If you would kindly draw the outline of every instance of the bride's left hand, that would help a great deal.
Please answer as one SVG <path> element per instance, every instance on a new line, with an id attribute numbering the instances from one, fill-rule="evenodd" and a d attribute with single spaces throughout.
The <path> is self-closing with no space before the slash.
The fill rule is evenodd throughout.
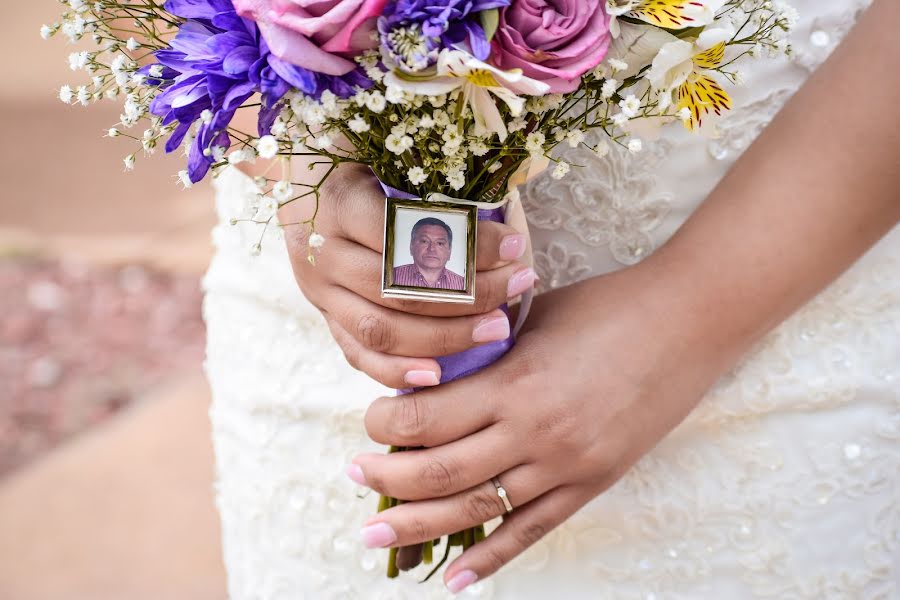
<path id="1" fill-rule="evenodd" d="M 361 454 L 354 458 L 365 484 L 381 494 L 409 501 L 372 516 L 361 535 L 368 546 L 406 546 L 436 538 L 504 516 L 504 522 L 482 541 L 469 548 L 446 569 L 444 577 L 450 589 L 488 577 L 614 483 L 689 412 L 728 364 L 729 350 L 703 343 L 702 318 L 677 309 L 676 296 L 690 290 L 662 289 L 664 278 L 640 265 L 538 296 L 518 344 L 502 359 L 479 373 L 438 387 L 403 396 L 378 398 L 370 405 L 364 420 L 369 436 L 377 443 L 427 448 L 388 454 Z M 490 478 L 497 476 L 514 508 L 508 516 Z"/>

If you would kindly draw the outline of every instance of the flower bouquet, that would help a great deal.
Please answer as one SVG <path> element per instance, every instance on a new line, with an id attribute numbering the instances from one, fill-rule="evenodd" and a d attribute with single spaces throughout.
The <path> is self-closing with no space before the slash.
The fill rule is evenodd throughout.
<path id="1" fill-rule="evenodd" d="M 791 7 L 769 0 L 488 0 L 140 0 L 60 0 L 66 7 L 59 22 L 41 28 L 45 38 L 61 33 L 73 42 L 90 39 L 96 46 L 70 54 L 72 70 L 84 69 L 93 77 L 90 84 L 60 89 L 63 102 L 86 104 L 103 99 L 124 100 L 123 114 L 107 135 L 132 137 L 140 147 L 123 161 L 132 170 L 139 151 L 151 155 L 162 142 L 167 153 L 182 149 L 188 162 L 177 178 L 188 187 L 229 165 L 278 158 L 283 167 L 279 177 L 256 176 L 257 196 L 247 218 L 263 227 L 281 227 L 275 216 L 279 207 L 302 198 L 322 202 L 322 184 L 343 162 L 367 165 L 382 184 L 389 199 L 479 207 L 478 218 L 503 219 L 503 204 L 517 202 L 517 186 L 549 166 L 552 178 L 564 178 L 572 166 L 552 154 L 557 145 L 584 146 L 603 156 L 614 143 L 637 153 L 658 128 L 671 122 L 715 134 L 715 120 L 732 106 L 726 86 L 740 84 L 740 60 L 790 52 L 785 36 L 797 19 Z M 473 372 L 498 359 L 513 344 L 513 338 L 442 359 L 443 382 Z M 390 549 L 388 575 L 420 562 L 432 563 L 433 540 L 417 548 Z M 292 177 L 289 157 L 303 156 L 327 168 L 317 181 Z M 308 258 L 312 263 L 325 242 L 313 218 L 293 226 L 308 228 Z M 476 544 L 485 534 L 483 525 L 449 536 L 443 561 L 452 546 Z M 240 131 L 232 124 L 238 111 L 253 111 L 257 131 Z M 382 496 L 378 508 L 382 510 L 403 501 Z M 131 133 L 140 122 L 146 124 L 141 133 Z"/>

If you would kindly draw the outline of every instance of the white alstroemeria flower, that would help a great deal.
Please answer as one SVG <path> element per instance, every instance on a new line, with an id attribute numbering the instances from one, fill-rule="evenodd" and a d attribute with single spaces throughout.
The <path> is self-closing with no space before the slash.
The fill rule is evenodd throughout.
<path id="1" fill-rule="evenodd" d="M 462 102 L 468 103 L 473 112 L 475 123 L 475 136 L 485 136 L 489 132 L 496 133 L 501 142 L 508 136 L 507 128 L 491 94 L 495 95 L 508 105 L 513 116 L 517 117 L 522 113 L 525 101 L 520 95 L 538 96 L 546 94 L 550 89 L 547 84 L 524 76 L 520 69 L 504 71 L 481 61 L 462 51 L 445 49 L 439 54 L 435 76 L 426 78 L 411 77 L 392 71 L 385 78 L 386 84 L 396 86 L 411 93 L 432 96 L 447 94 L 458 88 L 462 88 Z"/>
<path id="2" fill-rule="evenodd" d="M 703 31 L 694 43 L 683 40 L 676 40 L 664 45 L 654 59 L 651 68 L 645 75 L 652 87 L 661 94 L 671 94 L 677 90 L 679 101 L 675 109 L 689 108 L 694 116 L 688 123 L 688 127 L 692 128 L 700 125 L 704 116 L 711 111 L 718 113 L 731 107 L 731 100 L 727 94 L 714 79 L 702 72 L 707 69 L 715 69 L 724 61 L 726 42 L 735 34 L 731 28 L 711 28 Z"/>
<path id="3" fill-rule="evenodd" d="M 618 38 L 621 32 L 620 25 L 616 19 L 620 16 L 628 16 L 662 28 L 676 30 L 691 27 L 700 27 L 713 23 L 717 11 L 725 4 L 725 0 L 607 0 L 607 13 L 610 17 L 609 31 L 614 38 Z"/>
<path id="4" fill-rule="evenodd" d="M 714 21 L 717 11 L 724 5 L 726 0 L 607 0 L 607 13 L 610 17 L 609 27 L 611 35 L 615 38 L 619 37 L 621 30 L 617 18 L 621 16 L 626 16 L 637 19 L 664 29 L 676 30 L 691 27 L 700 27 L 708 25 Z"/>

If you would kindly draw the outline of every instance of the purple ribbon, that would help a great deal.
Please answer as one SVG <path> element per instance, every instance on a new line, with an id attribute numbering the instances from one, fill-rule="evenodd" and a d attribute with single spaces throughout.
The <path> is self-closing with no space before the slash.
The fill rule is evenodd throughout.
<path id="1" fill-rule="evenodd" d="M 442 368 L 440 383 L 446 383 L 463 377 L 478 371 L 497 361 L 512 348 L 515 342 L 514 335 L 512 331 L 507 339 L 491 342 L 460 352 L 435 358 Z M 502 206 L 494 209 L 478 209 L 478 220 L 504 222 L 504 212 Z M 408 200 L 422 200 L 420 198 L 379 181 L 387 197 Z M 423 388 L 398 389 L 398 395 L 416 391 Z M 508 305 L 504 304 L 499 308 L 509 317 Z"/>

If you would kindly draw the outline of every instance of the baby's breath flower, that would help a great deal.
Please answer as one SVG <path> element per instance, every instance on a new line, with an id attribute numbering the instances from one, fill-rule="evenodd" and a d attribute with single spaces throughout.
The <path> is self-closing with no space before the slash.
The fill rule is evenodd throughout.
<path id="1" fill-rule="evenodd" d="M 618 103 L 624 114 L 630 119 L 636 117 L 640 109 L 641 105 L 640 100 L 633 94 L 631 94 Z"/>
<path id="2" fill-rule="evenodd" d="M 428 177 L 422 167 L 417 166 L 409 169 L 407 173 L 407 177 L 412 185 L 416 186 L 420 185 L 426 181 Z"/>
<path id="3" fill-rule="evenodd" d="M 564 161 L 560 161 L 553 170 L 551 174 L 551 177 L 558 180 L 563 178 L 570 170 L 570 165 Z"/>
<path id="4" fill-rule="evenodd" d="M 386 106 L 386 100 L 383 94 L 376 90 L 376 91 L 367 93 L 365 97 L 365 106 L 371 111 L 377 114 L 383 112 Z"/>
<path id="5" fill-rule="evenodd" d="M 135 154 L 130 154 L 123 159 L 124 166 L 127 171 L 133 170 L 135 163 Z"/>
<path id="6" fill-rule="evenodd" d="M 264 159 L 269 159 L 273 158 L 277 155 L 279 150 L 278 143 L 275 137 L 270 135 L 267 135 L 257 140 L 256 145 L 257 151 L 260 157 Z"/>
<path id="7" fill-rule="evenodd" d="M 642 140 L 638 139 L 633 139 L 629 141 L 627 146 L 629 151 L 633 154 L 639 153 L 642 149 Z"/>
<path id="8" fill-rule="evenodd" d="M 456 171 L 450 174 L 446 175 L 447 182 L 450 187 L 454 190 L 458 190 L 465 186 L 465 177 L 463 172 Z"/>
<path id="9" fill-rule="evenodd" d="M 385 147 L 391 152 L 399 155 L 404 153 L 414 145 L 414 141 L 412 137 L 405 135 L 389 134 L 385 140 Z"/>
<path id="10" fill-rule="evenodd" d="M 508 132 L 513 133 L 518 131 L 523 130 L 527 127 L 527 122 L 524 118 L 516 117 L 507 124 L 507 128 Z"/>
<path id="11" fill-rule="evenodd" d="M 603 158 L 608 155 L 610 149 L 609 145 L 605 140 L 601 140 L 595 147 L 594 145 L 593 151 L 599 158 Z"/>
<path id="12" fill-rule="evenodd" d="M 46 40 L 53 36 L 56 33 L 56 29 L 45 24 L 40 27 L 40 34 L 43 39 Z"/>
<path id="13" fill-rule="evenodd" d="M 187 170 L 180 170 L 177 175 L 180 182 L 185 189 L 192 188 L 193 183 L 190 179 L 189 174 Z"/>
<path id="14" fill-rule="evenodd" d="M 618 82 L 614 79 L 610 78 L 605 81 L 601 88 L 601 98 L 607 100 L 613 96 L 616 92 L 618 88 Z"/>
<path id="15" fill-rule="evenodd" d="M 117 128 L 110 128 L 107 135 L 112 138 L 117 137 L 121 135 Z"/>
<path id="16" fill-rule="evenodd" d="M 620 71 L 624 71 L 628 69 L 628 64 L 621 60 L 614 58 L 610 58 L 608 62 L 609 66 L 616 72 Z"/>
<path id="17" fill-rule="evenodd" d="M 77 90 L 76 97 L 77 101 L 83 105 L 87 106 L 89 102 L 91 97 L 90 93 L 85 86 L 79 86 Z"/>
<path id="18" fill-rule="evenodd" d="M 385 93 L 385 97 L 386 101 L 392 104 L 400 104 L 404 103 L 406 99 L 404 91 L 398 87 L 389 85 L 386 89 Z"/>
<path id="19" fill-rule="evenodd" d="M 317 148 L 322 150 L 326 150 L 332 146 L 332 141 L 331 137 L 327 134 L 322 134 L 316 138 L 315 144 Z"/>
<path id="20" fill-rule="evenodd" d="M 325 244 L 326 238 L 317 232 L 313 232 L 310 236 L 308 241 L 308 245 L 312 248 L 319 249 Z"/>
<path id="21" fill-rule="evenodd" d="M 568 132 L 566 136 L 566 140 L 568 144 L 571 148 L 576 148 L 583 142 L 585 137 L 585 133 L 581 130 L 576 129 Z"/>
<path id="22" fill-rule="evenodd" d="M 486 155 L 490 149 L 488 145 L 482 140 L 476 140 L 469 144 L 469 150 L 474 156 L 479 157 Z"/>
<path id="23" fill-rule="evenodd" d="M 283 180 L 276 183 L 273 187 L 272 194 L 279 202 L 286 202 L 292 198 L 294 189 L 293 184 L 289 181 Z"/>
<path id="24" fill-rule="evenodd" d="M 360 113 L 356 113 L 353 119 L 349 120 L 347 124 L 351 131 L 358 133 L 364 133 L 370 130 L 370 126 L 368 122 L 361 117 Z"/>
<path id="25" fill-rule="evenodd" d="M 544 148 L 543 146 L 546 140 L 544 134 L 538 131 L 536 131 L 528 134 L 525 145 L 526 150 L 533 156 L 544 154 Z"/>
<path id="26" fill-rule="evenodd" d="M 63 85 L 60 89 L 59 94 L 59 98 L 62 102 L 67 104 L 71 104 L 73 99 L 74 94 L 71 86 L 67 85 Z"/>

